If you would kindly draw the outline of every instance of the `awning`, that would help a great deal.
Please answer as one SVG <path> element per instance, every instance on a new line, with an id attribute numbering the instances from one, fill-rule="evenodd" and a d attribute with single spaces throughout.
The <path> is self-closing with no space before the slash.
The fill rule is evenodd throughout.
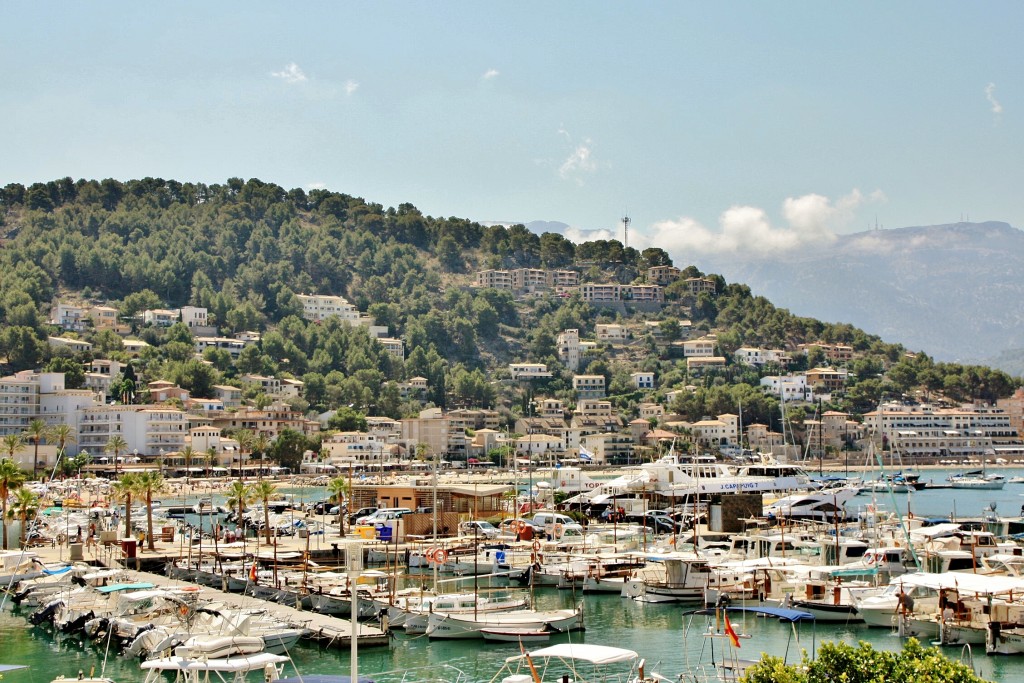
<path id="1" fill-rule="evenodd" d="M 788 608 L 764 606 L 760 607 L 752 607 L 730 606 L 717 609 L 729 612 L 749 613 L 775 617 L 783 621 L 793 622 L 805 620 L 815 620 L 814 614 L 805 611 Z M 706 608 L 691 612 L 689 614 L 712 615 L 716 614 L 716 608 Z"/>

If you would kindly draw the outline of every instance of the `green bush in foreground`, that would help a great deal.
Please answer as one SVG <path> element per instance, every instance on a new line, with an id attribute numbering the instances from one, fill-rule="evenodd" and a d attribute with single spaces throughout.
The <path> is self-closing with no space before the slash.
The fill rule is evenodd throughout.
<path id="1" fill-rule="evenodd" d="M 805 651 L 802 665 L 786 665 L 780 658 L 766 655 L 757 664 L 750 667 L 743 678 L 744 683 L 985 683 L 966 664 L 948 659 L 937 647 L 924 648 L 916 639 L 909 639 L 900 652 L 880 651 L 862 640 L 856 647 L 843 643 L 826 643 L 821 646 L 816 660 L 810 661 Z"/>

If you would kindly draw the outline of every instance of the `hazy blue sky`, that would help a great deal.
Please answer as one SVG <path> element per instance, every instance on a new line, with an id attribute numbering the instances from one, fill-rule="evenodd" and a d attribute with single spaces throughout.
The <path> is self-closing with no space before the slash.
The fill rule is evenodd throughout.
<path id="1" fill-rule="evenodd" d="M 6 2 L 0 25 L 0 104 L 6 129 L 0 155 L 0 183 L 75 178 L 155 176 L 212 183 L 236 176 L 310 188 L 324 186 L 391 206 L 410 201 L 427 214 L 462 216 L 481 221 L 559 220 L 581 230 L 615 229 L 625 211 L 633 218 L 634 243 L 712 251 L 791 246 L 834 233 L 866 229 L 877 218 L 886 227 L 998 219 L 1024 228 L 1021 130 L 1024 4 L 1014 2 L 657 2 L 364 2 L 360 3 L 168 2 Z"/>

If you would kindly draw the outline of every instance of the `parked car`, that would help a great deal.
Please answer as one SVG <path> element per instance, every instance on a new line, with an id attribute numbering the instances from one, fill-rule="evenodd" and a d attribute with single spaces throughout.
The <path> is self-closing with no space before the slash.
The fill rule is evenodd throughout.
<path id="1" fill-rule="evenodd" d="M 333 501 L 327 500 L 322 500 L 307 505 L 307 511 L 313 514 L 320 515 L 329 514 L 332 509 L 334 509 L 337 515 L 337 507 Z"/>
<path id="2" fill-rule="evenodd" d="M 377 523 L 393 520 L 412 512 L 411 508 L 400 507 L 398 508 L 380 508 L 368 515 L 355 518 L 355 524 L 360 525 L 373 525 Z"/>
<path id="3" fill-rule="evenodd" d="M 376 512 L 379 508 L 375 506 L 361 508 L 348 515 L 348 524 L 356 524 L 359 518 L 369 516 Z"/>
<path id="4" fill-rule="evenodd" d="M 466 536 L 477 536 L 489 539 L 499 536 L 500 530 L 489 522 L 484 520 L 472 520 L 463 522 L 459 526 L 459 533 Z"/>

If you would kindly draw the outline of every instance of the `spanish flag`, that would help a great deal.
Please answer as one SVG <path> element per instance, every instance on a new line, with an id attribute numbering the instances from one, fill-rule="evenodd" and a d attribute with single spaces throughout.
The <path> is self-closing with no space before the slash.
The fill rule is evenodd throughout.
<path id="1" fill-rule="evenodd" d="M 729 639 L 731 643 L 734 647 L 739 648 L 740 646 L 740 642 L 737 634 L 733 628 L 727 614 L 725 614 L 725 632 Z"/>
<path id="2" fill-rule="evenodd" d="M 254 561 L 250 567 L 249 574 L 248 578 L 250 583 L 255 584 L 257 583 L 258 575 L 258 564 Z"/>

